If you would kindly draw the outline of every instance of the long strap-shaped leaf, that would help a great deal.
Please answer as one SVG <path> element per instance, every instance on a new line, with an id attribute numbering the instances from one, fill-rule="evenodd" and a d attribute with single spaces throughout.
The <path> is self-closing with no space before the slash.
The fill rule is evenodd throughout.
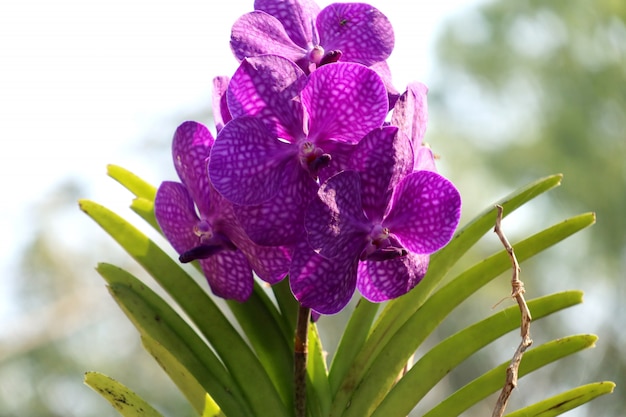
<path id="1" fill-rule="evenodd" d="M 79 203 L 82 210 L 90 216 L 126 250 L 172 297 L 185 312 L 211 344 L 230 371 L 254 411 L 261 415 L 272 409 L 272 415 L 286 416 L 290 414 L 259 360 L 209 296 L 191 277 L 151 240 L 129 223 L 116 214 L 101 205 L 88 200 L 81 200 Z M 250 384 L 250 380 L 258 381 L 256 384 Z"/>
<path id="2" fill-rule="evenodd" d="M 421 306 L 456 262 L 486 233 L 494 228 L 497 211 L 494 204 L 485 210 L 466 225 L 459 229 L 449 244 L 432 256 L 428 272 L 421 282 L 409 293 L 388 303 L 381 313 L 373 328 L 366 344 L 363 349 L 368 356 L 375 357 L 386 345 L 390 338 Z M 562 178 L 561 173 L 540 179 L 514 192 L 497 203 L 503 207 L 504 216 L 507 216 L 527 202 L 544 193 L 560 185 Z"/>
<path id="3" fill-rule="evenodd" d="M 374 417 L 407 415 L 424 396 L 433 387 L 449 372 L 474 353 L 503 335 L 519 327 L 520 317 L 518 306 L 512 306 L 460 331 L 444 340 L 424 354 L 390 391 L 372 416 Z M 582 302 L 582 291 L 571 291 L 556 294 L 529 301 L 528 305 L 535 321 L 548 315 L 560 310 Z"/>
<path id="4" fill-rule="evenodd" d="M 200 384 L 192 374 L 189 369 L 179 362 L 179 352 L 175 353 L 171 352 L 158 342 L 147 335 L 142 335 L 142 343 L 144 347 L 157 361 L 162 368 L 185 396 L 189 402 L 199 415 L 203 417 L 226 417 L 219 406 Z"/>
<path id="5" fill-rule="evenodd" d="M 454 393 L 428 412 L 422 417 L 455 417 L 491 394 L 501 389 L 506 375 L 506 368 L 510 365 L 509 360 L 472 381 Z M 597 339 L 596 335 L 575 335 L 551 341 L 526 352 L 520 366 L 518 377 L 520 378 L 546 365 L 554 362 L 566 356 L 587 348 L 593 347 Z"/>
<path id="6" fill-rule="evenodd" d="M 615 383 L 604 381 L 585 385 L 576 388 L 557 395 L 535 404 L 505 415 L 504 417 L 554 417 L 588 402 L 599 396 L 612 393 L 615 387 Z"/>
<path id="7" fill-rule="evenodd" d="M 210 392 L 230 414 L 237 413 L 250 412 L 243 394 L 221 362 L 198 335 L 164 300 L 131 274 L 113 265 L 102 263 L 96 269 L 109 285 L 109 290 L 116 301 L 139 331 L 143 338 L 148 338 L 163 346 L 202 387 L 205 392 Z M 183 392 L 189 398 L 197 398 L 197 391 Z"/>
<path id="8" fill-rule="evenodd" d="M 368 347 L 369 339 L 346 376 L 336 396 L 331 409 L 331 416 L 360 417 L 369 416 L 386 395 L 407 360 L 422 342 L 443 319 L 460 303 L 484 285 L 509 268 L 510 264 L 506 250 L 490 257 L 461 274 L 432 295 L 422 306 L 395 334 L 388 338 L 386 345 L 379 349 L 373 350 Z M 595 222 L 595 215 L 590 213 L 574 217 L 549 228 L 515 245 L 517 257 L 520 262 L 536 254 Z M 376 352 L 382 352 L 377 356 L 371 356 Z"/>
<path id="9" fill-rule="evenodd" d="M 122 384 L 107 376 L 96 372 L 89 372 L 85 374 L 85 383 L 90 387 L 101 394 L 123 417 L 164 417 L 160 413 L 151 406 L 137 394 Z"/>

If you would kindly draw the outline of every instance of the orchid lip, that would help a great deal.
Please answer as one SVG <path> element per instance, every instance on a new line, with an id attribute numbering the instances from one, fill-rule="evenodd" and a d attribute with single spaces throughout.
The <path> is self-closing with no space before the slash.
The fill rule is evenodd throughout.
<path id="1" fill-rule="evenodd" d="M 179 261 L 182 263 L 188 263 L 196 260 L 209 258 L 211 256 L 224 250 L 236 250 L 237 248 L 232 241 L 225 236 L 219 233 L 215 233 L 211 237 L 207 239 L 206 236 L 201 237 L 201 244 L 183 253 L 179 257 Z"/>

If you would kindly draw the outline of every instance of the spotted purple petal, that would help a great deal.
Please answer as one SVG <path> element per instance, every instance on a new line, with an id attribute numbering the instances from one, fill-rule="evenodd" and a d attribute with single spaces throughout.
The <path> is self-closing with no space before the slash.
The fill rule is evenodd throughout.
<path id="1" fill-rule="evenodd" d="M 310 0 L 284 0 L 280 1 L 272 0 L 256 0 L 254 4 L 255 10 L 261 10 L 277 18 L 282 24 L 286 32 L 293 42 L 304 49 L 308 48 L 310 44 L 316 44 L 318 41 L 318 36 L 314 25 L 315 19 L 320 11 L 319 6 L 314 2 Z"/>
<path id="2" fill-rule="evenodd" d="M 304 211 L 317 192 L 318 185 L 310 176 L 297 162 L 293 161 L 285 166 L 285 170 L 283 174 L 283 184 L 272 199 L 259 205 L 235 206 L 235 211 L 240 223 L 250 239 L 259 245 L 272 246 L 290 246 L 303 239 L 304 231 Z"/>
<path id="3" fill-rule="evenodd" d="M 315 141 L 331 139 L 351 143 L 356 143 L 370 131 L 381 126 L 388 111 L 388 102 L 386 90 L 382 81 L 376 72 L 360 64 L 348 63 L 337 63 L 332 65 L 326 65 L 319 68 L 310 75 L 308 84 L 304 88 L 302 92 L 302 103 L 307 110 L 310 121 L 309 128 L 309 137 Z"/>
<path id="4" fill-rule="evenodd" d="M 289 276 L 291 289 L 295 297 L 303 306 L 308 307 L 322 314 L 335 314 L 345 307 L 353 295 L 355 290 L 358 259 L 358 254 L 347 254 L 329 259 L 318 254 L 311 249 L 305 241 L 296 247 L 290 270 Z"/>
<path id="5" fill-rule="evenodd" d="M 305 215 L 305 227 L 307 231 L 308 241 L 313 250 L 325 257 L 331 258 L 347 256 L 351 253 L 360 253 L 366 243 L 365 239 L 370 229 L 370 223 L 363 213 L 361 202 L 361 190 L 359 174 L 354 171 L 344 171 L 332 177 L 320 187 L 317 197 L 312 200 Z"/>
<path id="6" fill-rule="evenodd" d="M 429 171 L 417 171 L 406 177 L 397 187 L 392 198 L 392 208 L 383 223 L 401 242 L 408 249 L 412 252 L 420 254 L 428 254 L 436 251 L 447 244 L 452 237 L 459 221 L 461 202 L 459 193 L 452 183 L 437 173 Z"/>
<path id="7" fill-rule="evenodd" d="M 210 132 L 204 125 L 193 121 L 189 121 L 180 125 L 175 132 L 172 144 L 172 150 L 175 167 L 179 177 L 186 187 L 192 199 L 196 204 L 201 213 L 208 213 L 210 209 L 209 205 L 211 189 L 206 171 L 206 161 L 209 156 L 214 140 Z"/>
<path id="8" fill-rule="evenodd" d="M 253 285 L 253 277 L 251 267 L 243 253 L 239 250 L 224 250 L 208 258 L 199 261 L 205 276 L 213 293 L 218 296 L 227 299 L 233 299 L 240 302 L 246 301 L 252 293 Z"/>
<path id="9" fill-rule="evenodd" d="M 373 302 L 382 302 L 388 300 L 393 299 L 405 294 L 418 284 L 427 272 L 429 261 L 429 256 L 410 253 L 409 252 L 406 256 L 389 260 L 381 261 L 365 261 L 360 263 L 358 269 L 357 287 L 362 295 L 367 299 Z"/>
<path id="10" fill-rule="evenodd" d="M 393 109 L 391 124 L 399 127 L 402 132 L 411 140 L 415 148 L 421 146 L 428 121 L 427 104 L 427 95 L 428 89 L 423 83 L 415 82 L 408 85 L 407 89 L 398 99 Z"/>
<path id="11" fill-rule="evenodd" d="M 359 172 L 361 180 L 363 209 L 370 220 L 374 222 L 380 222 L 386 214 L 393 190 L 401 180 L 413 170 L 413 153 L 411 145 L 406 137 L 398 134 L 398 130 L 394 125 L 381 128 L 374 129 L 357 144 L 350 160 L 349 168 Z"/>
<path id="12" fill-rule="evenodd" d="M 209 177 L 215 189 L 233 203 L 243 205 L 259 204 L 272 198 L 278 191 L 282 183 L 282 168 L 294 153 L 293 147 L 276 139 L 259 119 L 248 117 L 241 117 L 231 121 L 220 132 L 212 149 L 208 167 Z"/>
<path id="13" fill-rule="evenodd" d="M 226 76 L 218 76 L 213 79 L 213 90 L 212 99 L 213 117 L 217 132 L 221 130 L 226 123 L 232 119 L 230 112 L 227 105 L 226 94 L 230 78 Z"/>
<path id="14" fill-rule="evenodd" d="M 415 153 L 415 160 L 414 171 L 424 170 L 436 172 L 435 159 L 432 151 L 429 147 L 425 146 L 420 146 Z"/>
<path id="15" fill-rule="evenodd" d="M 243 15 L 235 22 L 232 28 L 230 44 L 235 57 L 240 61 L 248 57 L 270 54 L 283 56 L 295 62 L 306 55 L 306 50 L 294 43 L 287 33 L 282 23 L 273 16 L 261 11 L 255 11 Z"/>
<path id="16" fill-rule="evenodd" d="M 394 45 L 394 34 L 391 24 L 384 14 L 372 6 L 364 3 L 334 3 L 323 9 L 317 17 L 317 28 L 319 32 L 320 42 L 326 51 L 339 50 L 342 54 L 342 60 L 361 63 L 368 66 L 377 62 L 386 60 L 392 52 Z"/>
<path id="17" fill-rule="evenodd" d="M 297 65 L 285 58 L 273 55 L 264 55 L 243 60 L 231 80 L 227 93 L 228 106 L 233 118 L 244 116 L 253 116 L 262 118 L 270 128 L 277 136 L 288 140 L 296 133 L 302 134 L 303 122 L 303 111 L 300 103 L 295 99 L 300 93 L 307 81 L 307 77 Z"/>
<path id="18" fill-rule="evenodd" d="M 180 183 L 176 182 L 166 181 L 159 186 L 155 199 L 155 216 L 162 231 L 167 239 L 175 250 L 180 254 L 197 245 L 198 239 L 193 230 L 199 219 L 196 213 L 193 201 L 186 187 Z"/>
<path id="19" fill-rule="evenodd" d="M 392 77 L 390 69 L 386 61 L 381 61 L 376 63 L 369 66 L 372 69 L 381 77 L 386 88 L 388 93 L 389 107 L 390 111 L 394 107 L 400 95 L 400 94 L 394 86 L 392 82 Z"/>

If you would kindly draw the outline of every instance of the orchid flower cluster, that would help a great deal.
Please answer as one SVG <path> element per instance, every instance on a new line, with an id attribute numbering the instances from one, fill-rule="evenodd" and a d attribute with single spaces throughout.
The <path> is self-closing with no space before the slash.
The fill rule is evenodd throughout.
<path id="1" fill-rule="evenodd" d="M 216 137 L 201 123 L 186 121 L 175 132 L 172 146 L 174 163 L 181 182 L 163 182 L 155 198 L 155 216 L 162 231 L 184 262 L 198 260 L 214 295 L 243 302 L 252 294 L 254 275 L 271 285 L 287 277 L 297 302 L 319 314 L 336 314 L 348 304 L 356 289 L 369 301 L 380 302 L 400 297 L 419 283 L 427 271 L 430 255 L 450 242 L 459 221 L 461 198 L 455 186 L 436 171 L 433 153 L 423 142 L 427 119 L 426 86 L 412 82 L 401 95 L 394 88 L 386 61 L 395 45 L 392 27 L 387 18 L 374 7 L 361 3 L 337 3 L 321 9 L 310 0 L 255 0 L 254 11 L 241 16 L 233 26 L 230 46 L 240 65 L 232 77 L 215 77 L 213 101 Z"/>

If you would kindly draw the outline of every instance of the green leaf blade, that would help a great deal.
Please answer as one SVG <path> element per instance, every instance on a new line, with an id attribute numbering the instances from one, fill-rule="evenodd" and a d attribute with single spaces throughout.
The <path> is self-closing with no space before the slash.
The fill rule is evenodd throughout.
<path id="1" fill-rule="evenodd" d="M 123 417 L 164 417 L 160 413 L 133 391 L 117 381 L 105 375 L 95 372 L 86 372 L 84 380 L 85 384 L 102 395 Z"/>
<path id="2" fill-rule="evenodd" d="M 535 404 L 505 415 L 505 417 L 555 417 L 590 401 L 602 395 L 612 393 L 616 385 L 612 382 L 608 381 L 602 381 L 581 386 L 557 395 Z"/>

